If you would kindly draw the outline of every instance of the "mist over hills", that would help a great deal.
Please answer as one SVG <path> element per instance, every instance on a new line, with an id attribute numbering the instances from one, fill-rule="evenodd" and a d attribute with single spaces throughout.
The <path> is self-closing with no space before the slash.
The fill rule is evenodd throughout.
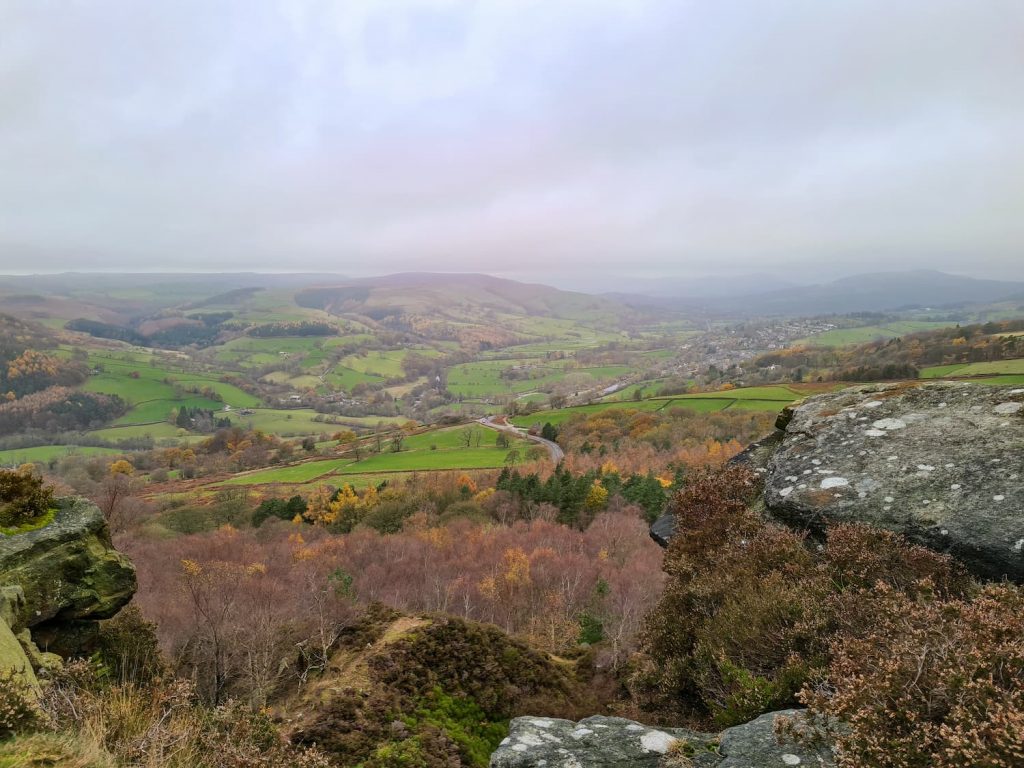
<path id="1" fill-rule="evenodd" d="M 931 270 L 917 270 L 853 275 L 822 284 L 789 287 L 773 290 L 743 292 L 728 296 L 709 294 L 697 297 L 690 292 L 680 292 L 674 298 L 629 294 L 608 294 L 623 303 L 639 308 L 664 307 L 682 310 L 694 309 L 747 316 L 758 315 L 813 315 L 920 308 L 938 308 L 969 304 L 1019 300 L 1024 298 L 1024 282 L 979 279 Z"/>
<path id="2" fill-rule="evenodd" d="M 133 274 L 67 273 L 44 275 L 0 276 L 0 300 L 9 305 L 30 305 L 37 292 L 49 294 L 51 305 L 57 297 L 98 305 L 97 317 L 113 312 L 132 314 L 162 306 L 195 307 L 180 300 L 201 291 L 213 299 L 246 295 L 254 291 L 287 291 L 300 306 L 332 312 L 376 315 L 398 312 L 464 316 L 482 312 L 585 320 L 622 318 L 640 312 L 695 312 L 737 316 L 806 316 L 920 308 L 939 308 L 1006 301 L 1024 301 L 1024 282 L 975 278 L 932 270 L 863 273 L 813 285 L 796 285 L 766 274 L 696 278 L 692 281 L 643 279 L 637 282 L 650 290 L 596 294 L 477 273 L 408 272 L 369 277 L 348 277 L 338 274 L 300 273 Z"/>

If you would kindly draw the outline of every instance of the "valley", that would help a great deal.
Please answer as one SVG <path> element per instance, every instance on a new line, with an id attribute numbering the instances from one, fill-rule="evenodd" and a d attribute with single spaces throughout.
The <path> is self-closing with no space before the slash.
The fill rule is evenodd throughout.
<path id="1" fill-rule="evenodd" d="M 354 280 L 292 276 L 8 278 L 0 281 L 0 467 L 12 484 L 46 483 L 64 499 L 82 496 L 138 571 L 131 605 L 95 630 L 143 671 L 154 657 L 178 680 L 195 680 L 191 703 L 147 728 L 176 743 L 194 737 L 190 718 L 237 701 L 225 727 L 238 729 L 258 712 L 279 741 L 264 763 L 371 768 L 408 765 L 520 766 L 505 737 L 530 742 L 531 714 L 580 719 L 596 713 L 684 724 L 709 745 L 736 729 L 755 733 L 763 713 L 793 704 L 811 669 L 746 660 L 751 648 L 767 644 L 786 654 L 806 651 L 816 675 L 837 661 L 787 619 L 775 630 L 774 605 L 812 622 L 818 610 L 842 627 L 841 597 L 821 574 L 845 561 L 887 552 L 880 572 L 902 584 L 904 569 L 922 568 L 949 587 L 942 600 L 969 600 L 970 590 L 905 541 L 867 532 L 830 533 L 830 548 L 806 556 L 801 539 L 751 514 L 756 481 L 741 472 L 776 443 L 745 452 L 773 430 L 818 403 L 879 397 L 858 408 L 894 409 L 904 399 L 944 386 L 1014 417 L 1024 379 L 1024 307 L 1011 301 L 801 317 L 644 306 L 476 275 L 413 275 Z M 766 490 L 769 504 L 793 494 L 814 511 L 850 483 L 829 473 L 827 456 Z M 109 696 L 167 697 L 164 679 L 134 671 L 123 685 L 77 691 L 105 713 Z M 47 530 L 66 513 L 60 508 L 21 524 L 7 513 L 0 542 Z M 698 602 L 713 619 L 681 629 L 679 595 Z M 668 520 L 688 519 L 693 551 L 675 548 Z M 857 610 L 888 620 L 883 594 L 867 591 Z M 222 736 L 254 766 L 258 749 L 233 730 Z M 689 632 L 696 646 L 683 652 L 659 632 Z M 665 564 L 681 556 L 694 571 L 691 585 Z M 783 554 L 762 564 L 743 538 Z M 121 632 L 152 644 L 142 657 Z M 754 613 L 764 629 L 750 628 L 735 610 Z M 839 644 L 860 629 L 828 629 Z M 884 465 L 896 486 L 907 468 Z M 706 541 L 725 542 L 728 564 Z M 507 701 L 495 695 L 508 686 L 520 692 Z M 862 482 L 859 499 L 878 494 Z M 767 569 L 764 584 L 747 569 Z M 48 638 L 45 622 L 30 637 Z"/>

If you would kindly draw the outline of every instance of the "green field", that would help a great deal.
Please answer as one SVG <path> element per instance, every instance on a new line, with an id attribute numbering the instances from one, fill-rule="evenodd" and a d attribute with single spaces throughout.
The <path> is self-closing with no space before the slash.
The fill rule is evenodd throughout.
<path id="1" fill-rule="evenodd" d="M 387 379 L 404 377 L 404 372 L 402 368 L 402 361 L 409 350 L 394 350 L 392 351 L 370 351 L 361 355 L 352 355 L 342 358 L 339 362 L 341 366 L 363 374 L 370 374 Z"/>
<path id="2" fill-rule="evenodd" d="M 184 406 L 219 411 L 227 404 L 237 408 L 259 405 L 259 399 L 231 384 L 220 381 L 215 376 L 185 372 L 150 354 L 131 354 L 127 360 L 113 354 L 93 351 L 88 354 L 89 365 L 102 369 L 101 373 L 89 377 L 81 387 L 86 391 L 119 396 L 133 407 L 114 422 L 114 426 L 120 426 L 163 421 L 176 409 Z M 185 391 L 194 389 L 208 389 L 223 398 L 222 402 Z"/>
<path id="3" fill-rule="evenodd" d="M 344 366 L 339 365 L 330 373 L 326 374 L 324 378 L 326 382 L 337 389 L 341 389 L 349 391 L 358 384 L 365 383 L 374 383 L 381 382 L 385 379 L 378 375 L 355 370 Z"/>
<path id="4" fill-rule="evenodd" d="M 777 400 L 790 402 L 806 395 L 784 386 L 756 386 L 752 387 L 737 388 L 730 390 L 689 394 L 675 396 L 671 399 L 685 400 L 706 398 L 723 399 L 721 398 L 734 399 Z"/>
<path id="5" fill-rule="evenodd" d="M 485 360 L 454 366 L 447 371 L 447 387 L 452 393 L 466 397 L 485 397 L 494 395 L 526 393 L 558 382 L 573 374 L 578 374 L 589 378 L 594 383 L 621 377 L 634 370 L 627 366 L 614 365 L 583 368 L 570 367 L 572 360 L 545 361 L 539 358 L 512 359 Z M 525 367 L 529 372 L 530 378 L 503 378 L 500 372 L 513 367 Z"/>
<path id="6" fill-rule="evenodd" d="M 666 378 L 649 380 L 629 385 L 623 388 L 603 397 L 602 401 L 607 402 L 625 400 L 632 400 L 636 391 L 641 391 L 644 395 L 651 396 L 655 396 L 660 387 L 668 380 Z"/>
<path id="7" fill-rule="evenodd" d="M 173 410 L 183 407 L 200 408 L 220 412 L 224 406 L 220 402 L 201 397 L 186 397 L 172 400 L 163 399 L 140 402 L 115 421 L 113 425 L 143 424 L 166 420 Z"/>
<path id="8" fill-rule="evenodd" d="M 63 445 L 53 445 L 0 451 L 0 466 L 15 466 L 29 462 L 48 462 L 53 459 L 73 455 L 87 456 L 106 455 L 116 455 L 124 453 L 118 449 L 99 447 Z"/>
<path id="9" fill-rule="evenodd" d="M 386 452 L 377 454 L 345 467 L 340 474 L 351 474 L 400 471 L 421 471 L 457 469 L 497 468 L 503 466 L 510 449 L 494 447 L 494 437 L 488 442 L 482 443 L 479 448 L 463 448 L 411 451 L 403 451 L 398 453 Z M 518 441 L 513 444 L 522 454 L 530 446 L 523 441 Z"/>
<path id="10" fill-rule="evenodd" d="M 188 436 L 183 430 L 167 422 L 160 422 L 153 424 L 148 424 L 108 427 L 90 432 L 91 436 L 102 440 L 116 442 L 120 440 L 148 437 L 158 440 L 169 438 L 181 439 Z M 192 436 L 196 440 L 202 440 L 207 436 Z"/>
<path id="11" fill-rule="evenodd" d="M 998 375 L 977 380 L 979 383 L 992 385 L 1019 386 L 1024 386 L 1024 374 L 1009 374 L 1005 375 Z"/>
<path id="12" fill-rule="evenodd" d="M 390 425 L 404 423 L 408 420 L 400 417 L 337 417 L 340 423 L 336 424 L 316 420 L 317 413 L 311 409 L 257 409 L 251 414 L 244 415 L 234 412 L 217 415 L 229 418 L 233 425 L 254 429 L 284 437 L 292 437 L 332 433 L 347 428 L 371 429 L 379 423 Z"/>
<path id="13" fill-rule="evenodd" d="M 400 452 L 390 452 L 390 439 L 384 438 L 384 451 L 378 454 L 369 454 L 359 461 L 348 458 L 325 459 L 238 475 L 224 483 L 234 485 L 255 485 L 275 483 L 292 484 L 304 484 L 316 479 L 325 480 L 329 477 L 337 477 L 333 482 L 349 481 L 350 476 L 363 478 L 378 473 L 497 468 L 503 466 L 510 449 L 496 447 L 497 432 L 478 425 L 434 430 L 407 437 Z M 528 441 L 513 438 L 512 446 L 524 454 L 531 445 Z M 468 427 L 471 437 L 469 448 L 464 445 L 464 431 Z"/>
<path id="14" fill-rule="evenodd" d="M 322 476 L 336 471 L 353 462 L 351 458 L 309 462 L 264 470 L 235 476 L 223 484 L 232 485 L 256 485 L 274 483 L 305 483 Z"/>
<path id="15" fill-rule="evenodd" d="M 929 367 L 920 371 L 920 378 L 942 378 L 952 376 L 960 377 L 979 376 L 988 376 L 996 374 L 1024 374 L 1024 359 L 1016 359 L 968 364 L 959 364 Z"/>
<path id="16" fill-rule="evenodd" d="M 187 389 L 197 387 L 201 389 L 209 389 L 216 393 L 222 399 L 224 403 L 230 405 L 234 408 L 250 408 L 259 406 L 261 402 L 258 398 L 229 383 L 210 378 L 200 377 L 182 377 L 174 376 L 175 383 Z"/>
<path id="17" fill-rule="evenodd" d="M 834 347 L 865 343 L 877 340 L 894 338 L 921 331 L 933 330 L 937 328 L 949 327 L 952 323 L 944 322 L 918 321 L 907 320 L 894 322 L 889 324 L 836 329 L 817 334 L 795 341 L 794 344 L 809 344 Z"/>
<path id="18" fill-rule="evenodd" d="M 591 414 L 610 409 L 628 409 L 644 411 L 656 411 L 679 407 L 702 412 L 713 412 L 729 409 L 751 410 L 775 412 L 805 395 L 788 388 L 768 386 L 743 388 L 721 392 L 700 393 L 661 398 L 653 398 L 637 401 L 610 401 L 555 410 L 547 410 L 512 418 L 512 423 L 521 427 L 528 427 L 549 422 L 556 426 L 577 414 Z"/>

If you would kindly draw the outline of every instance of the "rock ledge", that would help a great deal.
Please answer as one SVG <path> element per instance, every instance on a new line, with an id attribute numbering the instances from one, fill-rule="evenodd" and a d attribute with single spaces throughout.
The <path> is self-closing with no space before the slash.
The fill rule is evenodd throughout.
<path id="1" fill-rule="evenodd" d="M 621 718 L 597 716 L 575 722 L 550 718 L 522 717 L 513 719 L 509 735 L 491 757 L 490 768 L 656 768 L 673 765 L 671 756 L 675 752 L 687 755 L 695 768 L 783 768 L 787 766 L 830 767 L 834 765 L 830 749 L 778 743 L 774 734 L 774 722 L 777 715 L 793 715 L 797 709 L 765 714 L 748 723 L 728 729 L 717 735 L 695 732 L 684 729 L 652 727 Z"/>

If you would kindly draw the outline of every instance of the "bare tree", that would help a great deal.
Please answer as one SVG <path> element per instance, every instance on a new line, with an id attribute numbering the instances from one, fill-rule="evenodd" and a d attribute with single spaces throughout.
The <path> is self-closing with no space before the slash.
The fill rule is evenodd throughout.
<path id="1" fill-rule="evenodd" d="M 107 522 L 112 534 L 118 534 L 127 529 L 141 514 L 143 507 L 142 503 L 132 495 L 138 484 L 132 477 L 126 474 L 116 472 L 107 475 L 102 481 L 96 501 Z"/>

